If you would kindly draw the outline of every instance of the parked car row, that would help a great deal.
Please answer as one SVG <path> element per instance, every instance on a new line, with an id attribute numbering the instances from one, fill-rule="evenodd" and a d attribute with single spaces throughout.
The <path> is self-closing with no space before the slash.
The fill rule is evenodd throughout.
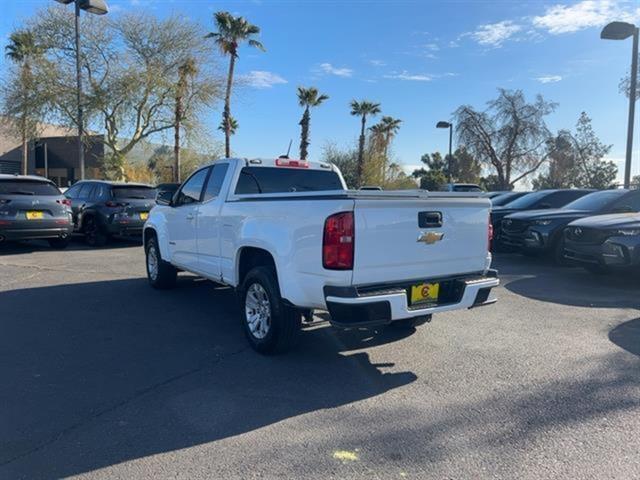
<path id="1" fill-rule="evenodd" d="M 511 202 L 492 208 L 492 221 L 495 233 L 494 249 L 516 251 L 526 255 L 549 255 L 559 264 L 567 262 L 581 265 L 592 271 L 603 271 L 615 267 L 630 267 L 640 265 L 640 190 L 615 189 L 601 191 L 579 190 L 543 190 L 526 194 Z"/>
<path id="2" fill-rule="evenodd" d="M 114 182 L 94 180 L 80 181 L 62 193 L 53 182 L 45 178 L 34 176 L 0 175 L 0 242 L 16 240 L 45 239 L 54 248 L 66 248 L 73 233 L 82 235 L 90 246 L 103 246 L 111 236 L 141 236 L 143 227 L 151 209 L 156 205 L 157 189 L 147 184 Z"/>

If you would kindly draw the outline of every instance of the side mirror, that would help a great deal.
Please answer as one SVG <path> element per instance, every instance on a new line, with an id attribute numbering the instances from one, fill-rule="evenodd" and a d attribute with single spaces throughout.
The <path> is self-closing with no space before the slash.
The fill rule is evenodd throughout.
<path id="1" fill-rule="evenodd" d="M 174 193 L 170 191 L 163 191 L 158 194 L 156 198 L 156 202 L 158 205 L 162 205 L 169 206 L 172 204 L 173 195 Z"/>
<path id="2" fill-rule="evenodd" d="M 542 203 L 538 206 L 540 210 L 541 209 L 547 209 L 551 208 L 551 205 L 548 203 Z"/>

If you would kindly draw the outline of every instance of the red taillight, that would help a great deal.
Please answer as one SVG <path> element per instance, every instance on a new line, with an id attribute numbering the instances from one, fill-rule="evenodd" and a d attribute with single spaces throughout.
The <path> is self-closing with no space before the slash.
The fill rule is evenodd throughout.
<path id="1" fill-rule="evenodd" d="M 327 218 L 324 225 L 323 248 L 323 266 L 325 269 L 338 270 L 349 270 L 353 268 L 354 252 L 354 237 L 355 233 L 353 212 L 341 212 L 333 215 Z"/>
<path id="2" fill-rule="evenodd" d="M 71 207 L 71 200 L 67 198 L 63 198 L 65 199 L 57 200 L 56 201 L 57 203 L 70 207 Z"/>
<path id="3" fill-rule="evenodd" d="M 283 159 L 277 158 L 275 164 L 276 162 L 276 166 L 290 167 L 297 168 L 309 168 L 309 163 L 305 161 L 299 160 L 295 160 Z"/>
<path id="4" fill-rule="evenodd" d="M 493 226 L 491 220 L 491 218 L 489 218 L 488 225 L 488 246 L 487 244 L 488 251 L 491 251 L 492 247 L 493 235 L 494 234 L 493 230 Z"/>

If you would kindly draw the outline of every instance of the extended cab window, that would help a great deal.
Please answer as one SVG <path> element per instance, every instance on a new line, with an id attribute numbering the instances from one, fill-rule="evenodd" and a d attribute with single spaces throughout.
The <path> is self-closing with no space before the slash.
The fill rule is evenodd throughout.
<path id="1" fill-rule="evenodd" d="M 54 184 L 35 180 L 0 180 L 0 194 L 23 195 L 46 196 L 56 196 L 60 195 L 60 192 Z"/>
<path id="2" fill-rule="evenodd" d="M 223 164 L 213 165 L 211 174 L 210 174 L 204 194 L 203 202 L 209 200 L 218 196 L 219 194 L 228 169 L 228 164 Z"/>
<path id="3" fill-rule="evenodd" d="M 269 167 L 243 167 L 234 193 L 239 194 L 302 192 L 334 190 L 343 190 L 343 186 L 337 173 L 333 171 L 311 170 L 304 169 Z"/>
<path id="4" fill-rule="evenodd" d="M 210 168 L 205 168 L 200 170 L 191 176 L 182 187 L 178 193 L 175 204 L 177 206 L 200 202 L 202 191 Z"/>

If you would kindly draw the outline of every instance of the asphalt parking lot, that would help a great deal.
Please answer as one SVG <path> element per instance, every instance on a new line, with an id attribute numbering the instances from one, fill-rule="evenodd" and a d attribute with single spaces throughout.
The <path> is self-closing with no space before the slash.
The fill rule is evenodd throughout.
<path id="1" fill-rule="evenodd" d="M 503 254 L 494 260 L 502 279 L 496 306 L 443 314 L 413 332 L 399 334 L 387 330 L 337 333 L 320 320 L 306 328 L 297 351 L 283 356 L 262 357 L 252 351 L 242 336 L 231 290 L 185 274 L 174 291 L 153 291 L 145 280 L 142 247 L 122 242 L 94 251 L 76 243 L 62 253 L 32 244 L 1 247 L 0 265 L 0 478 L 208 478 L 510 478 L 640 479 L 640 281 L 627 277 L 598 277 L 573 268 L 558 268 L 536 259 Z"/>

